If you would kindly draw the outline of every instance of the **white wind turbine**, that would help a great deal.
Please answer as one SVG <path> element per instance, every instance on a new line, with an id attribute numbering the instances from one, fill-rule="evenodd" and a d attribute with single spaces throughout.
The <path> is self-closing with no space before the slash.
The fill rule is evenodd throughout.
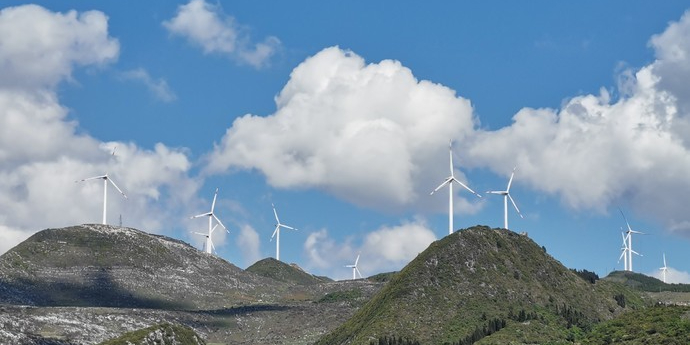
<path id="1" fill-rule="evenodd" d="M 632 234 L 643 234 L 645 233 L 633 230 L 632 230 L 625 216 L 622 211 L 622 210 L 619 209 L 626 223 L 627 227 L 626 235 L 627 239 L 627 250 L 628 256 L 627 254 L 628 263 L 627 267 L 628 267 L 627 271 L 633 271 L 632 258 L 632 254 L 642 256 L 642 255 L 633 250 L 632 243 Z"/>
<path id="2" fill-rule="evenodd" d="M 663 253 L 663 262 L 664 266 L 659 269 L 662 271 L 663 282 L 666 283 L 666 272 L 668 269 L 666 262 L 665 255 L 665 253 Z"/>
<path id="3" fill-rule="evenodd" d="M 627 237 L 624 232 L 621 232 L 621 234 L 623 241 L 621 249 L 621 254 L 618 260 L 618 264 L 622 258 L 623 260 L 624 258 L 624 271 L 628 271 L 628 261 L 627 256 L 628 250 L 627 241 Z"/>
<path id="4" fill-rule="evenodd" d="M 516 167 L 512 171 L 506 190 L 502 191 L 489 191 L 486 193 L 501 195 L 504 197 L 504 229 L 508 229 L 508 200 L 509 198 L 516 211 L 518 215 L 522 218 L 524 218 L 520 212 L 514 200 L 509 192 L 513 180 Z"/>
<path id="5" fill-rule="evenodd" d="M 457 183 L 472 193 L 481 198 L 481 195 L 475 192 L 466 185 L 458 180 L 454 177 L 452 151 L 452 140 L 449 143 L 450 169 L 450 176 L 445 179 L 439 186 L 429 194 L 432 195 L 443 187 L 448 185 L 449 189 L 449 234 L 453 234 L 453 210 L 454 212 L 453 203 L 453 182 Z"/>
<path id="6" fill-rule="evenodd" d="M 103 211 L 102 224 L 106 225 L 107 217 L 107 198 L 108 182 L 114 186 L 118 192 L 126 199 L 128 199 L 126 195 L 115 183 L 109 176 L 107 172 L 103 175 L 83 179 L 75 181 L 75 183 L 91 180 L 99 179 L 103 180 L 104 187 L 103 200 Z M 115 147 L 111 153 L 111 157 L 115 155 Z"/>
<path id="7" fill-rule="evenodd" d="M 212 253 L 212 250 L 215 250 L 212 240 L 212 234 L 216 228 L 217 225 L 219 225 L 223 228 L 229 233 L 227 229 L 215 214 L 214 211 L 216 200 L 218 192 L 218 188 L 216 188 L 211 208 L 210 212 L 205 213 L 190 217 L 190 219 L 202 217 L 208 217 L 208 234 L 204 236 L 206 236 L 206 242 L 205 249 L 208 254 Z M 218 224 L 215 226 L 213 226 L 213 222 L 214 218 Z"/>
<path id="8" fill-rule="evenodd" d="M 203 250 L 206 251 L 206 249 L 209 245 L 210 243 L 210 246 L 213 252 L 215 253 L 215 248 L 212 241 L 211 239 L 210 241 L 211 235 L 208 234 L 210 233 L 192 232 L 195 234 L 202 236 L 206 238 L 206 240 L 204 243 Z M 217 228 L 218 224 L 215 224 L 212 229 L 211 234 Z"/>
<path id="9" fill-rule="evenodd" d="M 346 265 L 345 267 L 350 268 L 352 268 L 353 276 L 353 278 L 351 279 L 355 280 L 356 278 L 356 274 L 357 274 L 361 277 L 359 278 L 363 278 L 362 274 L 361 273 L 358 268 L 358 261 L 360 257 L 359 253 L 354 264 L 350 265 Z"/>
<path id="10" fill-rule="evenodd" d="M 287 225 L 282 224 L 280 221 L 275 208 L 274 204 L 272 204 L 272 206 L 274 214 L 276 220 L 275 229 L 271 238 L 271 241 L 275 236 L 276 240 L 276 260 L 280 260 L 279 256 L 280 254 L 280 227 L 296 231 L 297 229 Z"/>

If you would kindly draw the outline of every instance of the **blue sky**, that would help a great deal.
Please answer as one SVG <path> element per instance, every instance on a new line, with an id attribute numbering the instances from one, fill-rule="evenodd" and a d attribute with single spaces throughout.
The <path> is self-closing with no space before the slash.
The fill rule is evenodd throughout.
<path id="1" fill-rule="evenodd" d="M 73 181 L 107 172 L 129 197 L 126 201 L 109 188 L 108 222 L 128 226 L 181 239 L 201 248 L 204 239 L 189 232 L 206 230 L 206 222 L 188 217 L 208 211 L 214 190 L 219 187 L 217 214 L 230 231 L 213 233 L 218 255 L 242 268 L 275 253 L 271 203 L 275 203 L 282 222 L 300 230 L 281 232 L 281 259 L 322 275 L 344 280 L 352 274 L 346 266 L 361 252 L 360 269 L 364 275 L 399 269 L 432 241 L 447 235 L 447 190 L 428 195 L 448 174 L 448 140 L 453 140 L 455 175 L 485 197 L 480 199 L 455 188 L 455 229 L 477 225 L 502 226 L 502 200 L 483 192 L 504 188 L 513 166 L 518 166 L 511 192 L 523 214 L 522 220 L 510 209 L 510 229 L 527 234 L 567 267 L 592 270 L 602 275 L 619 268 L 622 219 L 617 207 L 623 209 L 633 229 L 648 233 L 634 238 L 634 270 L 656 276 L 665 251 L 673 281 L 690 282 L 688 194 L 690 190 L 690 99 L 687 82 L 690 72 L 690 17 L 686 1 L 557 3 L 552 1 L 459 3 L 359 3 L 152 1 L 137 3 L 78 1 L 45 2 L 5 1 L 0 14 L 0 194 L 0 252 L 4 252 L 40 229 L 101 221 L 103 184 Z"/>

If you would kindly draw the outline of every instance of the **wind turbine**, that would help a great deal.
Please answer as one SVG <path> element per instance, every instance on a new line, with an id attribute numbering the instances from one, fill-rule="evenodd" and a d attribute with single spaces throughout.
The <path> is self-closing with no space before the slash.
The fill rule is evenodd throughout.
<path id="1" fill-rule="evenodd" d="M 206 251 L 206 248 L 210 246 L 213 252 L 215 252 L 215 248 L 211 239 L 211 235 L 210 237 L 209 233 L 193 232 L 193 233 L 198 235 L 203 236 L 207 239 L 206 240 L 202 249 L 202 250 Z M 218 224 L 217 224 L 213 226 L 211 233 L 217 228 Z"/>
<path id="2" fill-rule="evenodd" d="M 216 227 L 212 225 L 214 218 L 218 224 L 215 226 L 219 225 L 223 228 L 229 233 L 229 232 L 216 215 L 215 216 L 214 210 L 218 192 L 218 188 L 216 188 L 210 212 L 205 213 L 196 215 L 189 218 L 192 219 L 202 217 L 208 217 L 208 233 L 206 236 L 206 245 L 205 247 L 206 253 L 212 253 L 212 250 L 215 250 L 212 240 L 212 234 Z"/>
<path id="3" fill-rule="evenodd" d="M 472 193 L 481 198 L 481 195 L 475 192 L 466 185 L 455 178 L 453 168 L 452 141 L 449 141 L 450 172 L 450 176 L 445 179 L 439 186 L 429 194 L 432 195 L 443 187 L 448 185 L 449 189 L 449 234 L 453 234 L 453 182 L 457 183 Z"/>
<path id="4" fill-rule="evenodd" d="M 115 183 L 109 176 L 107 172 L 103 175 L 83 179 L 75 181 L 75 183 L 91 180 L 99 179 L 103 180 L 104 187 L 103 200 L 103 211 L 102 224 L 106 225 L 107 215 L 107 198 L 108 182 L 114 186 L 118 192 L 126 199 L 128 199 L 126 195 Z M 115 155 L 115 147 L 111 153 L 111 157 Z"/>
<path id="5" fill-rule="evenodd" d="M 509 198 L 516 211 L 518 215 L 522 218 L 524 218 L 520 212 L 514 200 L 509 192 L 513 180 L 516 167 L 512 171 L 506 190 L 502 191 L 489 191 L 485 193 L 501 195 L 504 197 L 504 229 L 508 230 L 508 200 Z"/>
<path id="6" fill-rule="evenodd" d="M 618 264 L 622 258 L 623 260 L 624 258 L 624 271 L 628 271 L 628 261 L 627 256 L 628 250 L 627 241 L 627 237 L 624 232 L 620 232 L 623 240 L 623 243 L 621 249 L 621 254 L 618 260 Z M 621 230 L 622 231 L 622 227 Z"/>
<path id="7" fill-rule="evenodd" d="M 663 254 L 663 262 L 664 266 L 659 269 L 663 271 L 662 272 L 663 282 L 666 283 L 666 272 L 668 268 L 666 263 L 665 254 L 664 252 Z"/>
<path id="8" fill-rule="evenodd" d="M 363 277 L 357 266 L 358 265 L 358 261 L 360 257 L 360 255 L 359 253 L 354 264 L 350 265 L 346 265 L 345 267 L 350 268 L 352 268 L 353 276 L 353 278 L 351 279 L 355 280 L 356 278 L 356 274 L 359 274 L 360 278 L 364 278 Z"/>
<path id="9" fill-rule="evenodd" d="M 626 235 L 628 243 L 627 242 L 628 262 L 628 271 L 633 271 L 632 258 L 632 254 L 637 254 L 635 255 L 643 256 L 642 255 L 633 250 L 632 243 L 632 234 L 645 234 L 642 232 L 632 230 L 625 216 L 620 208 L 619 209 L 626 223 L 627 227 Z"/>
<path id="10" fill-rule="evenodd" d="M 274 204 L 272 204 L 272 206 L 274 214 L 276 220 L 275 229 L 271 238 L 271 241 L 275 236 L 276 238 L 276 260 L 280 260 L 279 256 L 280 254 L 280 227 L 296 231 L 297 229 L 287 225 L 282 224 L 280 221 L 275 208 Z"/>

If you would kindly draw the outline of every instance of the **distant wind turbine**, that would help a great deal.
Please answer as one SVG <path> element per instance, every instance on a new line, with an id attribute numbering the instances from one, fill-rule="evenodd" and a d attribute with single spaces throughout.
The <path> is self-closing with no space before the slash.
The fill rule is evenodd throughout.
<path id="1" fill-rule="evenodd" d="M 213 219 L 217 222 L 216 226 L 219 225 L 229 233 L 229 232 L 216 215 L 215 216 L 214 210 L 218 192 L 218 188 L 216 188 L 210 212 L 205 213 L 190 217 L 192 219 L 202 217 L 208 217 L 208 233 L 206 236 L 206 242 L 205 249 L 208 254 L 212 253 L 212 250 L 215 250 L 212 240 L 212 234 L 216 228 L 213 224 Z"/>
<path id="2" fill-rule="evenodd" d="M 114 186 L 118 192 L 126 199 L 128 199 L 126 195 L 115 183 L 109 176 L 107 172 L 103 175 L 83 179 L 75 181 L 75 183 L 91 180 L 99 179 L 103 180 L 104 187 L 103 200 L 103 211 L 102 224 L 106 225 L 107 217 L 107 196 L 108 182 Z M 115 147 L 111 153 L 111 157 L 115 155 Z"/>
<path id="3" fill-rule="evenodd" d="M 662 271 L 663 282 L 666 283 L 666 273 L 668 269 L 666 262 L 665 255 L 665 253 L 663 253 L 663 262 L 664 266 L 659 269 Z"/>
<path id="4" fill-rule="evenodd" d="M 358 268 L 358 261 L 360 257 L 359 253 L 354 264 L 350 265 L 346 265 L 345 267 L 350 268 L 352 268 L 353 276 L 353 278 L 351 279 L 355 280 L 356 278 L 356 274 L 358 274 L 360 278 L 364 278 Z"/>
<path id="5" fill-rule="evenodd" d="M 449 190 L 449 234 L 453 234 L 453 210 L 454 212 L 453 203 L 453 182 L 457 183 L 472 193 L 481 198 L 481 195 L 475 192 L 466 185 L 458 180 L 454 176 L 453 165 L 452 142 L 453 141 L 449 141 L 450 170 L 450 176 L 445 179 L 439 186 L 429 194 L 432 195 L 439 190 L 448 184 Z"/>
<path id="6" fill-rule="evenodd" d="M 215 254 L 215 248 L 211 239 L 211 235 L 208 234 L 210 233 L 192 232 L 195 234 L 202 236 L 206 238 L 206 240 L 204 243 L 202 250 L 206 252 L 206 248 L 210 245 L 211 249 Z M 217 228 L 218 224 L 215 224 L 212 229 L 211 234 Z"/>
<path id="7" fill-rule="evenodd" d="M 522 218 L 524 218 L 520 212 L 514 200 L 509 192 L 514 177 L 516 166 L 512 171 L 506 190 L 502 191 L 489 191 L 486 193 L 501 195 L 504 197 L 504 229 L 508 229 L 508 200 L 509 198 L 516 211 L 518 215 Z"/>
<path id="8" fill-rule="evenodd" d="M 274 214 L 276 220 L 275 229 L 271 238 L 271 241 L 275 236 L 276 240 L 276 260 L 280 260 L 280 228 L 284 228 L 297 231 L 297 229 L 287 225 L 285 225 L 281 223 L 277 214 L 274 204 L 272 204 L 272 206 Z"/>
<path id="9" fill-rule="evenodd" d="M 627 247 L 628 271 L 633 271 L 632 257 L 632 253 L 639 256 L 643 256 L 642 255 L 633 250 L 632 243 L 632 234 L 643 234 L 645 233 L 633 230 L 632 230 L 625 216 L 620 208 L 619 209 L 626 223 L 627 228 L 626 235 L 628 243 L 627 242 Z"/>

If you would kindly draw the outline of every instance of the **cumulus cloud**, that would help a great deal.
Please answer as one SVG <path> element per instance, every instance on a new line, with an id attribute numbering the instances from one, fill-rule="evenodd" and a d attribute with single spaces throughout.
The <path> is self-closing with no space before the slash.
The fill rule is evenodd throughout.
<path id="1" fill-rule="evenodd" d="M 472 132 L 474 123 L 470 101 L 456 96 L 452 89 L 427 81 L 418 81 L 409 69 L 392 60 L 369 64 L 354 53 L 332 46 L 307 59 L 292 72 L 288 82 L 276 98 L 277 112 L 265 117 L 250 114 L 237 118 L 207 159 L 206 172 L 217 173 L 239 168 L 255 169 L 264 174 L 271 185 L 280 188 L 317 188 L 358 205 L 388 210 L 417 206 L 423 207 L 430 201 L 441 209 L 445 199 L 428 197 L 429 192 L 448 175 L 448 140 L 452 138 L 462 139 Z M 462 201 L 457 204 L 465 211 L 471 211 L 470 204 Z M 423 201 L 418 200 L 420 195 L 427 196 Z M 458 178 L 465 179 L 458 171 Z"/>
<path id="2" fill-rule="evenodd" d="M 154 80 L 144 68 L 137 69 L 131 70 L 121 73 L 121 78 L 125 80 L 130 80 L 140 82 L 148 89 L 151 94 L 159 100 L 165 102 L 171 102 L 175 100 L 176 96 L 169 86 L 166 80 L 162 79 Z"/>
<path id="3" fill-rule="evenodd" d="M 359 256 L 358 268 L 365 277 L 379 273 L 399 270 L 403 267 L 429 246 L 436 238 L 433 232 L 428 227 L 425 221 L 420 218 L 394 226 L 383 226 L 367 234 L 360 239 L 362 245 L 356 245 L 359 239 L 347 238 L 340 243 L 330 237 L 326 229 L 311 233 L 304 244 L 304 251 L 307 257 L 306 267 L 321 272 L 337 279 L 351 279 L 351 269 L 343 267 L 354 263 L 358 254 Z"/>
<path id="4" fill-rule="evenodd" d="M 128 196 L 126 200 L 110 189 L 108 195 L 108 219 L 110 224 L 118 224 L 120 214 L 124 225 L 161 233 L 178 220 L 174 215 L 185 205 L 195 199 L 198 182 L 187 175 L 191 165 L 184 150 L 170 148 L 158 143 L 153 149 L 143 149 L 132 143 L 120 142 L 102 142 L 95 138 L 77 133 L 77 122 L 67 120 L 68 110 L 60 104 L 54 89 L 59 82 L 70 79 L 72 70 L 78 66 L 101 66 L 111 62 L 118 56 L 119 44 L 107 34 L 107 18 L 100 12 L 84 12 L 53 13 L 39 6 L 28 5 L 3 9 L 0 13 L 0 33 L 4 40 L 0 48 L 0 114 L 0 183 L 0 220 L 2 237 L 1 252 L 5 251 L 38 230 L 45 228 L 101 221 L 103 202 L 103 184 L 96 181 L 74 182 L 79 179 L 102 175 L 108 173 Z M 117 145 L 117 155 L 110 155 Z"/>
<path id="5" fill-rule="evenodd" d="M 224 14 L 219 5 L 212 5 L 203 0 L 192 0 L 188 4 L 179 6 L 176 16 L 168 21 L 163 22 L 163 26 L 172 34 L 184 37 L 194 44 L 201 46 L 206 54 L 217 53 L 229 56 L 238 61 L 249 64 L 257 68 L 265 66 L 280 47 L 281 44 L 277 37 L 269 36 L 263 42 L 252 43 L 246 32 L 236 21 L 233 17 Z"/>
<path id="6" fill-rule="evenodd" d="M 0 36 L 2 40 L 0 47 L 0 88 L 23 88 L 52 87 L 62 80 L 70 78 L 74 66 L 94 65 L 98 66 L 106 64 L 116 59 L 119 52 L 119 44 L 117 40 L 108 36 L 107 27 L 107 18 L 102 12 L 90 11 L 79 13 L 72 11 L 65 13 L 53 13 L 35 4 L 5 8 L 0 11 Z"/>
<path id="7" fill-rule="evenodd" d="M 687 88 L 677 84 L 676 77 L 685 78 L 690 77 L 688 56 L 690 56 L 690 16 L 686 14 L 663 33 L 651 39 L 651 43 L 657 54 L 657 60 L 636 71 L 625 71 L 623 95 L 617 100 L 612 100 L 608 91 L 602 89 L 598 95 L 582 95 L 566 101 L 560 109 L 523 109 L 514 116 L 512 125 L 495 131 L 478 131 L 463 145 L 473 166 L 489 167 L 496 172 L 507 172 L 516 164 L 521 171 L 521 181 L 537 191 L 546 192 L 560 197 L 564 204 L 576 209 L 584 209 L 604 212 L 612 204 L 627 203 L 643 214 L 661 221 L 669 230 L 690 232 L 690 224 L 684 201 L 690 191 L 690 157 L 687 107 L 681 106 L 690 100 Z"/>
<path id="8" fill-rule="evenodd" d="M 260 250 L 260 241 L 258 232 L 254 228 L 247 224 L 240 226 L 239 233 L 237 236 L 236 242 L 241 252 L 246 267 L 256 262 L 262 258 Z"/>

